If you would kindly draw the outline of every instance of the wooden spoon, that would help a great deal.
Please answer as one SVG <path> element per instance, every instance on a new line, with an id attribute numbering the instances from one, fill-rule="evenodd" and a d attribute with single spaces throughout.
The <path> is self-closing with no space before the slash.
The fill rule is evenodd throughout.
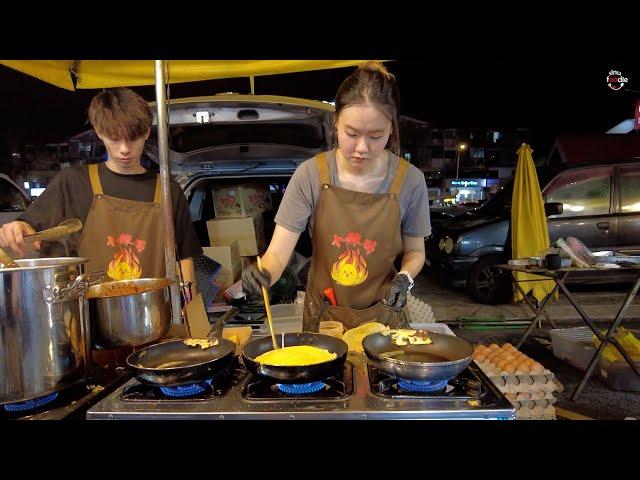
<path id="1" fill-rule="evenodd" d="M 261 286 L 268 320 L 268 323 L 272 340 L 274 350 L 278 349 L 278 347 L 275 338 L 273 326 L 272 317 L 268 295 L 267 289 L 263 286 Z M 262 273 L 261 261 L 260 256 L 257 256 L 257 264 L 258 268 Z"/>

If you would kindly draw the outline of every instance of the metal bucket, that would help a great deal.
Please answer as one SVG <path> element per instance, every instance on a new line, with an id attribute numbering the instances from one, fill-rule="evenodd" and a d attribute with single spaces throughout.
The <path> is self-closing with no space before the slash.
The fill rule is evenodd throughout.
<path id="1" fill-rule="evenodd" d="M 125 280 L 102 283 L 91 287 L 87 293 L 89 305 L 91 333 L 91 343 L 93 347 L 100 349 L 141 346 L 159 340 L 168 330 L 171 324 L 171 305 L 169 289 L 170 280 L 163 278 Z"/>
<path id="2" fill-rule="evenodd" d="M 86 378 L 89 346 L 82 295 L 88 287 L 86 268 L 88 258 L 62 257 L 16 260 L 19 267 L 0 269 L 0 404 L 15 403 L 37 398 L 61 390 Z"/>

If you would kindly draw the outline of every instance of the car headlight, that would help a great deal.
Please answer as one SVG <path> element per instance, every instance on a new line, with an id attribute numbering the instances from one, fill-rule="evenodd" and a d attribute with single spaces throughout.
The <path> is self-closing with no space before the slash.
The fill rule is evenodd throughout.
<path id="1" fill-rule="evenodd" d="M 443 245 L 443 249 L 446 254 L 450 254 L 453 252 L 454 244 L 453 240 L 448 237 L 444 240 Z"/>
<path id="2" fill-rule="evenodd" d="M 440 251 L 443 251 L 444 247 L 444 245 L 445 239 L 443 238 L 439 240 L 438 246 Z"/>

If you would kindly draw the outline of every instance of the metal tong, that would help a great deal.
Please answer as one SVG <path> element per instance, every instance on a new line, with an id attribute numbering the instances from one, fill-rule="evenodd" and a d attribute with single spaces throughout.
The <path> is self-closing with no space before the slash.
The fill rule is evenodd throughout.
<path id="1" fill-rule="evenodd" d="M 72 218 L 63 221 L 55 227 L 49 228 L 36 233 L 23 236 L 25 243 L 32 243 L 36 241 L 49 241 L 58 240 L 82 229 L 83 225 L 81 221 L 76 218 Z M 20 266 L 0 247 L 0 268 L 15 268 Z"/>

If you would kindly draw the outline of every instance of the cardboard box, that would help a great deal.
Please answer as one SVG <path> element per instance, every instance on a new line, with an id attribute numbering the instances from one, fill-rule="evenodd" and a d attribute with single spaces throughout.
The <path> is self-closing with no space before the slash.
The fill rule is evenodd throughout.
<path id="1" fill-rule="evenodd" d="M 235 269 L 239 263 L 241 269 L 241 258 L 239 252 L 238 241 L 232 241 L 227 245 L 207 247 L 203 247 L 203 254 L 212 259 L 229 269 Z"/>
<path id="2" fill-rule="evenodd" d="M 213 202 L 215 214 L 217 218 L 235 218 L 248 216 L 263 212 L 272 208 L 271 196 L 268 187 L 254 183 L 242 183 L 240 184 L 215 187 L 212 191 Z"/>
<path id="3" fill-rule="evenodd" d="M 228 218 L 214 219 L 207 222 L 207 227 L 210 241 L 212 246 L 222 246 L 231 244 L 235 239 L 238 243 L 240 257 L 262 254 L 266 248 L 265 244 L 264 223 L 262 214 L 255 214 L 257 215 L 239 218 Z"/>
<path id="4" fill-rule="evenodd" d="M 240 279 L 242 269 L 239 252 L 238 242 L 234 240 L 228 245 L 209 247 L 203 247 L 203 254 L 221 264 L 221 268 L 219 272 L 216 276 L 213 281 L 218 290 L 214 300 L 219 301 L 224 301 L 223 292 Z"/>

